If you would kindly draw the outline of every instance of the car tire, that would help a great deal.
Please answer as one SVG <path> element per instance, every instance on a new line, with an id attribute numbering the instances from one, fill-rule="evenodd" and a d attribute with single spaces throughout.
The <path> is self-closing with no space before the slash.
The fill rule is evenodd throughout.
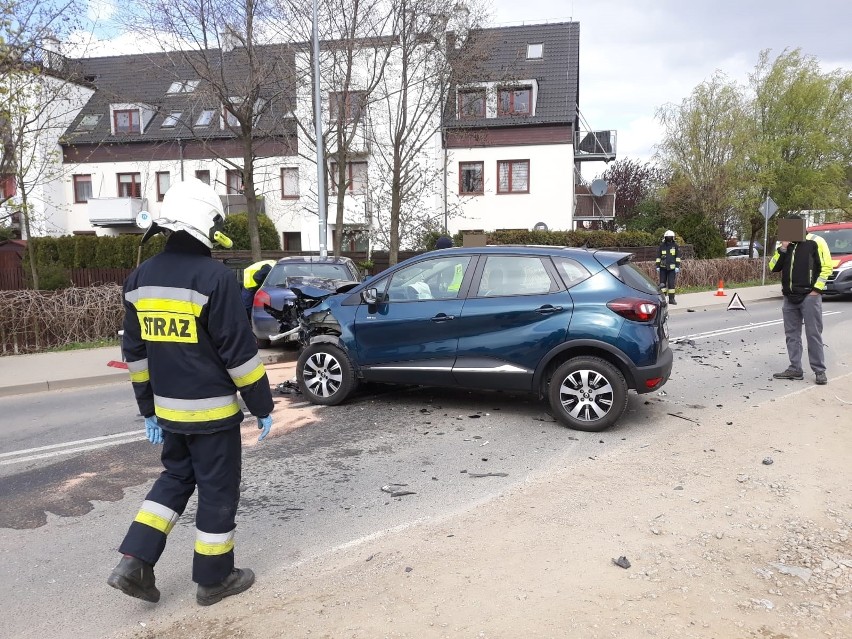
<path id="1" fill-rule="evenodd" d="M 614 366 L 601 358 L 584 356 L 571 359 L 563 363 L 554 372 L 549 383 L 548 398 L 554 416 L 561 422 L 572 429 L 590 432 L 601 431 L 613 425 L 622 415 L 627 405 L 628 390 L 623 374 Z"/>
<path id="2" fill-rule="evenodd" d="M 312 403 L 331 406 L 340 404 L 353 392 L 357 385 L 353 369 L 348 357 L 341 349 L 331 344 L 319 343 L 308 346 L 303 350 L 298 359 L 296 371 L 298 384 L 305 398 Z"/>

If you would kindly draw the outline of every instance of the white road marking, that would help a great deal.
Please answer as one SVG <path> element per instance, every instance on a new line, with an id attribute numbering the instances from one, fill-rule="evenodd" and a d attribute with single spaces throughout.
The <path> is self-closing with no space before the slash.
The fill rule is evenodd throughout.
<path id="1" fill-rule="evenodd" d="M 716 337 L 733 333 L 745 331 L 779 325 L 783 323 L 783 319 L 778 319 L 734 327 L 732 327 L 683 336 L 668 339 L 672 343 L 683 340 L 692 340 Z M 823 317 L 842 313 L 842 311 L 828 311 L 823 313 Z"/>
<path id="2" fill-rule="evenodd" d="M 49 450 L 82 444 L 87 444 L 93 442 L 99 442 L 119 438 L 124 438 L 141 434 L 142 429 L 135 430 L 126 432 L 69 442 L 61 443 L 4 453 L 0 454 L 0 458 L 22 455 L 42 451 Z"/>
<path id="3" fill-rule="evenodd" d="M 27 462 L 66 455 L 74 453 L 82 452 L 139 441 L 146 440 L 146 436 L 138 431 L 134 431 L 131 436 L 120 439 L 114 439 L 110 441 L 105 441 L 95 444 L 70 448 L 21 457 L 0 461 L 0 466 Z M 73 445 L 80 442 L 69 442 L 66 446 Z M 14 454 L 19 454 L 26 451 L 18 451 Z"/>

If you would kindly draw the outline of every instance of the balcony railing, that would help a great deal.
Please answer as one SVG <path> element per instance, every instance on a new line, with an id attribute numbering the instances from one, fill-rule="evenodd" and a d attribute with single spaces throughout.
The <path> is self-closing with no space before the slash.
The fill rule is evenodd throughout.
<path id="1" fill-rule="evenodd" d="M 604 161 L 608 162 L 615 159 L 616 155 L 617 130 L 604 130 L 602 131 L 576 131 L 574 137 L 574 156 L 575 161 Z"/>
<path id="2" fill-rule="evenodd" d="M 119 197 L 107 197 L 103 198 L 90 198 L 87 205 L 90 224 L 94 226 L 118 226 L 135 225 L 138 213 L 142 210 L 147 200 L 141 198 Z"/>

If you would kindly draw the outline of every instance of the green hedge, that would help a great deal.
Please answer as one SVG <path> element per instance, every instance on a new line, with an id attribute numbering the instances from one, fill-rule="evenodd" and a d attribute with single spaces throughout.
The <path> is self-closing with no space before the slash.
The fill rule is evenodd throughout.
<path id="1" fill-rule="evenodd" d="M 247 213 L 229 215 L 225 221 L 224 232 L 234 243 L 232 249 L 237 250 L 251 250 L 248 229 Z M 262 250 L 281 250 L 279 235 L 273 223 L 266 215 L 260 214 L 258 220 L 259 238 Z"/>
<path id="2" fill-rule="evenodd" d="M 539 231 L 517 230 L 503 230 L 487 233 L 487 244 L 513 244 L 579 247 L 584 245 L 593 248 L 611 247 L 612 248 L 654 246 L 660 244 L 660 238 L 643 231 L 635 231 L 615 232 L 598 230 L 594 231 Z"/>
<path id="3" fill-rule="evenodd" d="M 28 251 L 34 249 L 37 267 L 84 268 L 134 268 L 137 263 L 137 256 L 142 235 L 128 234 L 111 237 L 83 236 L 43 237 L 32 238 L 28 242 L 23 264 L 29 265 Z M 157 235 L 143 245 L 141 259 L 144 260 L 162 251 L 165 241 L 163 235 Z"/>

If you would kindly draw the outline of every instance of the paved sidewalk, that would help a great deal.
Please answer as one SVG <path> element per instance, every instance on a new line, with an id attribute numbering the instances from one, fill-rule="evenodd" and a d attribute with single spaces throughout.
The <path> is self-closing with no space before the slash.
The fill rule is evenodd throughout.
<path id="1" fill-rule="evenodd" d="M 109 347 L 0 357 L 0 397 L 14 395 L 130 381 L 127 370 L 123 364 L 120 347 Z M 261 349 L 259 353 L 264 365 L 295 359 L 295 350 L 276 349 Z"/>
<path id="2" fill-rule="evenodd" d="M 120 350 L 118 346 L 103 348 L 0 357 L 0 397 L 13 395 L 128 381 L 128 371 L 121 364 L 122 359 Z M 744 303 L 782 297 L 780 283 L 764 286 L 750 287 L 739 289 L 725 289 L 726 296 L 716 296 L 714 292 L 691 293 L 677 296 L 678 305 L 669 307 L 670 314 L 686 312 L 690 309 L 727 306 L 736 291 Z M 294 350 L 281 347 L 260 350 L 262 362 L 269 364 L 294 360 L 297 354 Z M 110 366 L 110 362 L 119 366 Z"/>

